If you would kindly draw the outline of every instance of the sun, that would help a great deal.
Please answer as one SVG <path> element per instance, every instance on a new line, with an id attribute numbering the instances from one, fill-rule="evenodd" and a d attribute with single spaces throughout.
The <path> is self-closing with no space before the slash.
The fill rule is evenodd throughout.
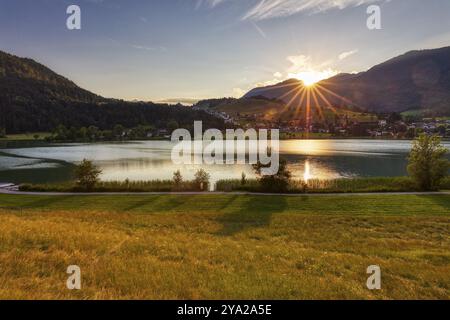
<path id="1" fill-rule="evenodd" d="M 292 74 L 290 74 L 290 77 L 295 78 L 302 81 L 305 86 L 307 87 L 311 87 L 322 80 L 329 78 L 337 74 L 335 72 L 331 70 L 318 71 L 312 70 L 308 70 L 310 71 L 303 71 L 298 73 Z"/>

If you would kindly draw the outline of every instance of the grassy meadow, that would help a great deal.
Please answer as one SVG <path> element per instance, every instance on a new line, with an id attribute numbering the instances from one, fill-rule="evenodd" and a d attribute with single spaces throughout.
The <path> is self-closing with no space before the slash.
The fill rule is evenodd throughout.
<path id="1" fill-rule="evenodd" d="M 450 299 L 450 196 L 440 195 L 295 196 L 183 195 L 143 196 L 44 196 L 0 195 L 0 299 L 331 299 Z M 67 265 L 80 265 L 82 274 L 82 291 L 70 291 L 65 287 Z M 382 269 L 382 291 L 371 291 L 366 288 L 366 268 L 374 263 Z"/>
<path id="2" fill-rule="evenodd" d="M 40 140 L 44 140 L 52 134 L 48 132 L 37 132 L 35 133 L 31 133 L 13 134 L 9 134 L 5 137 L 1 138 L 0 136 L 0 140 L 13 141 L 25 141 Z"/>

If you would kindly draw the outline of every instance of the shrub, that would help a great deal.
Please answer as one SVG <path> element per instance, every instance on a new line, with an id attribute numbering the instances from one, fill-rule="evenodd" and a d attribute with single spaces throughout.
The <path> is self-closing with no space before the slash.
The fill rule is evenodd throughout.
<path id="1" fill-rule="evenodd" d="M 445 157 L 447 150 L 444 146 L 441 145 L 441 139 L 437 136 L 431 136 L 422 134 L 413 142 L 413 146 L 408 159 L 409 163 L 407 168 L 409 174 L 414 180 L 421 190 L 435 190 L 439 188 L 443 179 L 447 176 L 449 167 L 450 167 L 449 162 Z"/>
<path id="2" fill-rule="evenodd" d="M 181 174 L 180 170 L 177 170 L 177 171 L 173 173 L 173 181 L 175 185 L 175 186 L 179 186 L 183 182 L 183 178 Z"/>
<path id="3" fill-rule="evenodd" d="M 288 190 L 289 182 L 291 178 L 291 172 L 287 168 L 287 163 L 285 159 L 281 159 L 279 163 L 279 169 L 277 173 L 273 175 L 262 175 L 262 169 L 269 166 L 262 165 L 259 161 L 253 167 L 256 174 L 260 177 L 259 180 L 261 187 L 263 191 L 272 192 L 285 192 Z"/>
<path id="4" fill-rule="evenodd" d="M 201 191 L 206 190 L 209 188 L 210 174 L 208 173 L 203 169 L 199 169 L 195 174 L 195 182 Z"/>
<path id="5" fill-rule="evenodd" d="M 247 182 L 246 176 L 247 175 L 243 172 L 241 176 L 241 185 L 244 186 L 245 186 Z"/>
<path id="6" fill-rule="evenodd" d="M 76 166 L 75 171 L 76 182 L 78 186 L 82 188 L 87 190 L 91 190 L 99 181 L 99 177 L 102 171 L 95 166 L 91 161 L 84 159 L 80 164 Z"/>
<path id="7" fill-rule="evenodd" d="M 304 180 L 298 180 L 290 179 L 287 190 L 283 191 L 271 191 L 274 193 L 334 193 L 375 192 L 399 192 L 418 191 L 417 187 L 414 182 L 410 177 L 376 177 L 372 178 L 334 179 L 329 180 L 311 179 L 306 183 Z M 251 179 L 247 180 L 246 186 L 242 186 L 239 179 L 232 179 L 228 180 L 219 180 L 216 184 L 216 190 L 224 192 L 240 191 L 249 192 L 268 192 L 260 183 L 260 180 Z M 446 178 L 442 185 L 443 188 L 450 189 L 450 178 Z"/>

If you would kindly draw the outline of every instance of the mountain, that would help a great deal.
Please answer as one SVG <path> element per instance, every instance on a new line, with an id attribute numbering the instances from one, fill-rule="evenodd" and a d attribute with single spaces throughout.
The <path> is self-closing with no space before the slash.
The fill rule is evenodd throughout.
<path id="1" fill-rule="evenodd" d="M 450 115 L 450 47 L 440 48 L 440 49 L 412 51 L 373 67 L 367 71 L 356 74 L 341 74 L 316 84 L 313 91 L 318 91 L 324 96 L 316 95 L 320 104 L 326 104 L 325 99 L 333 106 L 355 106 L 371 112 L 400 112 L 412 110 L 426 112 L 436 115 Z M 276 85 L 254 89 L 247 93 L 243 98 L 261 96 L 272 99 L 280 99 L 287 102 L 294 98 L 293 104 L 299 103 L 302 95 L 294 96 L 300 91 L 304 84 L 297 80 L 290 79 Z"/>
<path id="2" fill-rule="evenodd" d="M 1 96 L 10 98 L 14 101 L 30 102 L 32 103 L 41 100 L 52 103 L 63 102 L 98 102 L 104 100 L 103 98 L 79 87 L 71 81 L 57 74 L 45 66 L 27 58 L 22 58 L 0 51 L 0 84 Z"/>
<path id="3" fill-rule="evenodd" d="M 142 124 L 147 125 L 152 125 L 158 128 L 166 128 L 168 122 L 175 120 L 180 126 L 188 128 L 193 125 L 194 120 L 203 120 L 205 126 L 223 128 L 223 121 L 200 111 L 195 111 L 190 108 L 165 104 L 160 104 L 137 102 L 129 102 L 112 99 L 107 99 L 76 86 L 76 84 L 39 63 L 31 59 L 19 57 L 0 51 L 0 129 L 5 127 L 7 133 L 35 132 L 40 131 L 52 131 L 59 125 L 78 128 L 82 127 L 95 126 L 103 130 L 112 129 L 117 123 L 129 128 Z"/>
<path id="4" fill-rule="evenodd" d="M 258 95 L 259 96 L 238 99 L 228 98 L 203 100 L 194 105 L 195 108 L 202 109 L 211 112 L 225 113 L 240 123 L 240 125 L 249 125 L 259 124 L 267 122 L 288 122 L 293 121 L 300 125 L 306 124 L 308 117 L 315 125 L 328 125 L 334 123 L 340 119 L 347 119 L 351 121 L 372 121 L 377 118 L 372 114 L 364 112 L 356 108 L 326 106 L 306 108 L 304 103 L 302 109 L 300 102 L 296 104 L 290 104 L 278 99 L 271 99 Z M 289 85 L 290 89 L 293 85 L 304 85 L 296 79 L 283 84 Z M 280 88 L 284 88 L 282 84 L 278 86 L 273 86 L 270 94 Z"/>

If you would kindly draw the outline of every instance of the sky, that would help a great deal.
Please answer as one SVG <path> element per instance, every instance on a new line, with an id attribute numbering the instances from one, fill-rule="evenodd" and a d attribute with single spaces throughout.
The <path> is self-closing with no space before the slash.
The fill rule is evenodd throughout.
<path id="1" fill-rule="evenodd" d="M 0 50 L 39 61 L 84 88 L 103 96 L 128 100 L 161 101 L 182 101 L 218 97 L 239 97 L 252 88 L 311 73 L 315 76 L 328 77 L 341 72 L 360 72 L 386 60 L 411 50 L 450 46 L 450 0 L 142 0 L 0 0 Z M 81 8 L 81 30 L 67 30 L 67 7 L 74 4 Z M 367 9 L 371 4 L 381 7 L 381 30 L 369 30 L 366 23 L 368 18 Z"/>

